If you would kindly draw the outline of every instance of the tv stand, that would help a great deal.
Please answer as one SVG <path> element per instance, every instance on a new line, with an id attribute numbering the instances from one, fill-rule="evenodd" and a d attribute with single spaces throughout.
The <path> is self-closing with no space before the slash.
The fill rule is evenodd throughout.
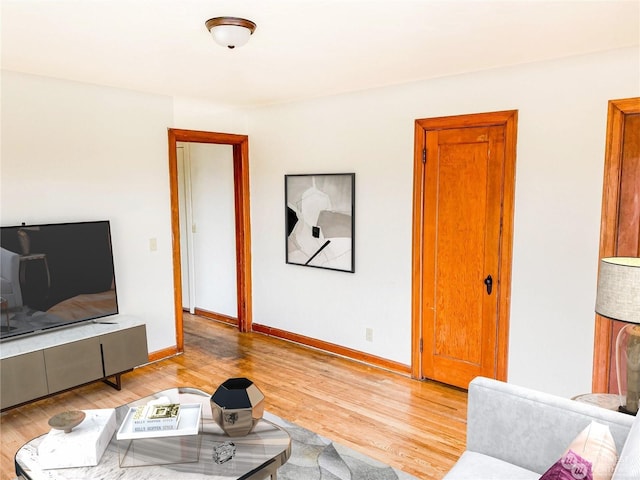
<path id="1" fill-rule="evenodd" d="M 3 341 L 0 350 L 0 386 L 2 393 L 0 400 L 1 411 L 100 380 L 119 391 L 122 386 L 121 375 L 148 361 L 148 351 L 145 324 L 134 317 L 123 315 L 116 315 L 54 331 Z"/>

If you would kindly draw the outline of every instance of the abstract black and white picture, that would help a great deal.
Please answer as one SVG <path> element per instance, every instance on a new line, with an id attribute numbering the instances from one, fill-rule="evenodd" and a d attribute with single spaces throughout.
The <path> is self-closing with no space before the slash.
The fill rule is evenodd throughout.
<path id="1" fill-rule="evenodd" d="M 326 174 L 285 175 L 285 212 L 286 240 L 286 263 L 355 273 L 354 256 L 354 216 L 355 194 L 355 173 Z"/>

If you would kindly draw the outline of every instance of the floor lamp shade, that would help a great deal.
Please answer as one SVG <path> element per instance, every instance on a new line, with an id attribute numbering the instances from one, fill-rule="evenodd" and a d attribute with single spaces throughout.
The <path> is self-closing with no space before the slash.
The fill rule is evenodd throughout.
<path id="1" fill-rule="evenodd" d="M 634 414 L 638 412 L 638 405 L 640 398 L 640 258 L 632 257 L 610 257 L 601 259 L 596 301 L 596 313 L 608 318 L 629 323 L 619 333 L 616 340 L 616 369 L 618 388 L 620 396 L 621 410 Z"/>

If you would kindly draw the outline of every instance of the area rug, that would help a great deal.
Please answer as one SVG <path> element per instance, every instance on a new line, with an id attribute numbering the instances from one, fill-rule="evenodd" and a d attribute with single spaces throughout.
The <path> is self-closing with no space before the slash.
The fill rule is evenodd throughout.
<path id="1" fill-rule="evenodd" d="M 387 465 L 360 453 L 352 449 L 336 443 L 315 433 L 265 411 L 264 418 L 280 426 L 288 432 L 291 438 L 291 455 L 287 463 L 278 469 L 278 480 L 417 480 L 417 478 Z"/>

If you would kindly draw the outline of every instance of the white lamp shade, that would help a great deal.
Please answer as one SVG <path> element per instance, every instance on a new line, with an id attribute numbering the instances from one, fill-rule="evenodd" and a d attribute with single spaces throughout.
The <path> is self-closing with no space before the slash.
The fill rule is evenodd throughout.
<path id="1" fill-rule="evenodd" d="M 611 319 L 640 324 L 640 258 L 632 257 L 610 257 L 601 259 L 596 301 L 596 313 Z"/>

